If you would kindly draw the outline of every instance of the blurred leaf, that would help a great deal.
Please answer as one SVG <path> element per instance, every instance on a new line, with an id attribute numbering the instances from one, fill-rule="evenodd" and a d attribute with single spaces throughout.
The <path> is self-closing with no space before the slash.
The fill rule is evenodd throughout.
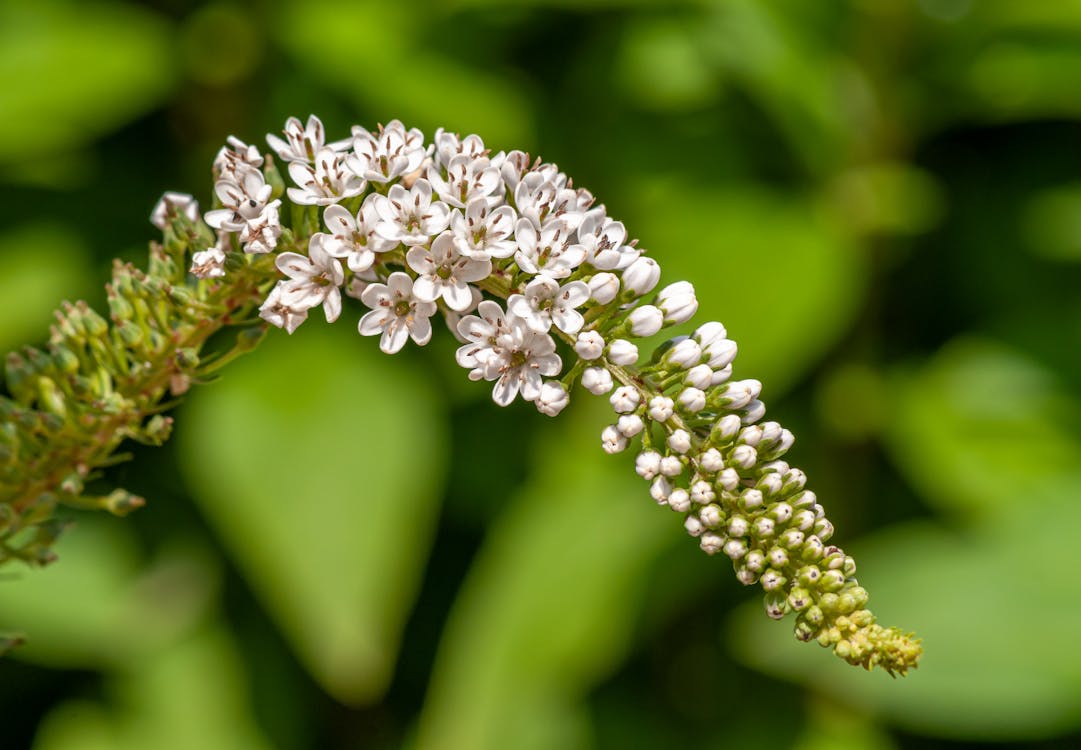
<path id="1" fill-rule="evenodd" d="M 1022 216 L 1022 233 L 1031 250 L 1041 256 L 1052 260 L 1081 262 L 1081 183 L 1048 189 L 1034 194 L 1028 201 Z"/>
<path id="2" fill-rule="evenodd" d="M 530 101 L 520 81 L 510 80 L 483 68 L 471 66 L 435 51 L 424 40 L 424 30 L 429 27 L 438 36 L 440 19 L 433 7 L 405 3 L 393 4 L 374 1 L 316 0 L 284 6 L 276 20 L 279 43 L 305 66 L 379 115 L 380 123 L 397 118 L 412 126 L 428 127 L 427 136 L 436 127 L 479 135 L 494 149 L 529 148 L 533 140 L 530 123 Z M 363 43 L 359 43 L 358 30 L 362 30 Z"/>
<path id="3" fill-rule="evenodd" d="M 1067 486 L 1081 490 L 1081 439 L 1064 425 L 1064 420 L 1081 416 L 1081 409 L 1065 395 L 1050 373 L 1004 346 L 976 339 L 952 341 L 922 371 L 897 376 L 890 401 L 894 408 L 887 423 L 886 444 L 895 463 L 928 501 L 972 523 L 993 514 L 1012 516 L 1021 502 L 1030 507 L 1039 501 L 1058 496 Z"/>
<path id="4" fill-rule="evenodd" d="M 255 590 L 316 679 L 339 700 L 358 704 L 380 696 L 391 676 L 403 623 L 411 607 L 427 554 L 444 468 L 445 420 L 443 409 L 423 373 L 379 354 L 372 341 L 361 341 L 345 325 L 332 332 L 310 322 L 297 336 L 273 335 L 254 355 L 231 366 L 222 382 L 195 393 L 179 418 L 181 451 L 188 469 L 193 495 Z"/>
<path id="5" fill-rule="evenodd" d="M 661 111 L 696 109 L 711 103 L 719 93 L 719 82 L 710 64 L 696 44 L 695 34 L 697 21 L 689 19 L 669 18 L 644 18 L 629 25 L 624 32 L 619 54 L 618 78 L 626 95 L 641 106 Z"/>
<path id="6" fill-rule="evenodd" d="M 766 399 L 772 398 L 793 384 L 852 323 L 868 282 L 866 261 L 851 240 L 799 196 L 776 194 L 750 188 L 723 188 L 658 178 L 637 186 L 635 204 L 640 236 L 665 269 L 664 284 L 685 278 L 693 281 L 701 304 L 698 320 L 721 320 L 741 348 L 735 364 L 737 374 L 766 382 Z"/>
<path id="7" fill-rule="evenodd" d="M 1081 116 L 1081 96 L 1074 85 L 1081 73 L 1081 50 L 1076 39 L 1050 43 L 1046 40 L 1019 39 L 992 42 L 971 57 L 960 71 L 961 80 L 974 100 L 973 104 L 978 114 L 996 121 Z"/>
<path id="8" fill-rule="evenodd" d="M 0 316 L 0 350 L 9 351 L 19 346 L 45 342 L 49 324 L 53 322 L 52 313 L 63 299 L 75 299 L 90 288 L 87 252 L 80 239 L 58 225 L 37 224 L 23 226 L 0 235 L 0 257 L 4 262 L 4 272 L 0 277 L 0 297 L 19 314 Z"/>
<path id="9" fill-rule="evenodd" d="M 933 176 L 914 166 L 897 162 L 869 163 L 842 173 L 831 186 L 830 196 L 834 213 L 856 232 L 867 233 L 918 234 L 932 228 L 941 218 L 943 211 L 943 197 L 942 192 Z"/>
<path id="10" fill-rule="evenodd" d="M 247 698 L 243 670 L 232 642 L 220 629 L 207 629 L 139 662 L 134 669 L 109 679 L 116 704 L 108 708 L 88 702 L 71 702 L 57 706 L 43 721 L 34 746 L 35 750 L 190 750 L 253 750 L 270 747 L 253 721 Z"/>
<path id="11" fill-rule="evenodd" d="M 808 722 L 805 730 L 792 750 L 892 750 L 896 745 L 885 730 L 872 721 L 869 717 L 848 707 L 818 696 L 813 696 L 808 712 Z"/>
<path id="12" fill-rule="evenodd" d="M 168 546 L 150 566 L 142 567 L 136 551 L 133 529 L 125 519 L 80 516 L 78 524 L 63 535 L 57 545 L 59 561 L 43 569 L 8 566 L 0 586 L 1 629 L 20 630 L 27 635 L 27 643 L 14 652 L 17 657 L 58 667 L 88 667 L 127 666 L 185 631 L 204 614 L 216 588 L 216 572 L 203 551 L 185 544 Z"/>
<path id="13" fill-rule="evenodd" d="M 132 4 L 109 2 L 65 2 L 61 0 L 42 0 L 32 3 L 0 2 L 0 76 L 5 82 L 0 94 L 0 163 L 34 159 L 37 155 L 80 147 L 158 104 L 169 90 L 173 77 L 168 26 L 155 13 Z"/>
<path id="14" fill-rule="evenodd" d="M 611 671 L 626 654 L 644 584 L 643 573 L 664 545 L 681 536 L 677 518 L 658 509 L 625 460 L 603 459 L 597 437 L 605 407 L 596 402 L 560 417 L 566 423 L 548 432 L 546 441 L 528 452 L 535 456 L 532 479 L 513 499 L 507 511 L 494 522 L 451 614 L 440 648 L 416 744 L 419 750 L 450 748 L 566 748 L 588 747 L 588 721 L 580 703 L 582 693 Z"/>

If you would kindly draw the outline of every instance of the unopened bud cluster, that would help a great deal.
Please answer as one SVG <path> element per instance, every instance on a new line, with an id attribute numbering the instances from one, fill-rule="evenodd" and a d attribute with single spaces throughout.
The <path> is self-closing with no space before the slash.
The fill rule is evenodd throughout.
<path id="1" fill-rule="evenodd" d="M 150 393 L 182 392 L 198 373 L 200 346 L 207 336 L 256 306 L 263 321 L 292 333 L 320 306 L 328 322 L 343 315 L 343 294 L 358 299 L 367 310 L 355 320 L 360 335 L 377 337 L 384 353 L 429 343 L 438 314 L 462 343 L 455 357 L 471 379 L 491 382 L 494 402 L 505 406 L 519 396 L 550 417 L 566 408 L 575 384 L 608 399 L 616 416 L 600 435 L 603 449 L 613 454 L 637 446 L 636 471 L 648 482 L 653 500 L 681 515 L 686 530 L 708 554 L 730 557 L 741 583 L 762 585 L 770 617 L 796 613 L 796 636 L 830 646 L 850 663 L 902 673 L 917 663 L 919 641 L 874 622 L 850 557 L 828 542 L 834 531 L 801 472 L 781 460 L 794 439 L 780 424 L 765 421 L 759 381 L 732 379 L 737 347 L 720 323 L 707 322 L 644 353 L 642 340 L 691 321 L 699 306 L 694 287 L 685 280 L 661 286 L 661 268 L 587 190 L 576 186 L 557 167 L 518 151 L 492 153 L 479 138 L 437 130 L 431 143 L 396 120 L 373 131 L 355 125 L 349 137 L 329 143 L 319 118 L 289 119 L 282 136 L 267 136 L 273 155 L 231 137 L 214 162 L 214 207 L 202 215 L 191 196 L 167 193 L 151 219 L 166 232 L 166 245 L 153 253 L 150 274 L 128 271 L 110 290 L 111 326 L 102 321 L 93 333 L 54 333 L 50 362 L 70 361 L 80 380 L 49 379 L 50 368 L 9 368 L 9 387 L 23 406 L 37 405 L 42 419 L 71 420 L 66 405 L 79 389 L 101 413 L 141 414 L 125 422 L 126 436 L 162 440 L 168 424 L 127 402 L 130 389 L 116 388 L 116 378 L 144 361 L 157 373 Z M 128 294 L 138 284 L 154 287 L 148 294 Z M 288 186 L 273 157 L 284 163 Z M 193 325 L 203 338 L 187 335 Z"/>

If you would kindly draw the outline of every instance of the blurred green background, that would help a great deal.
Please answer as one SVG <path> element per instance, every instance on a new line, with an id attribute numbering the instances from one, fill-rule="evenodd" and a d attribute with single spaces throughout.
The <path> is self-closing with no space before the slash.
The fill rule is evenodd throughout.
<path id="1" fill-rule="evenodd" d="M 740 588 L 725 560 L 708 559 L 653 502 L 626 457 L 606 457 L 598 445 L 606 405 L 584 394 L 554 422 L 521 404 L 502 411 L 455 365 L 450 335 L 388 359 L 352 330 L 356 306 L 334 330 L 313 321 L 290 339 L 278 334 L 177 410 L 177 436 L 166 449 L 142 449 L 108 478 L 151 501 L 127 520 L 80 515 L 47 570 L 0 570 L 0 627 L 27 631 L 30 643 L 0 664 L 0 747 L 45 750 L 411 747 L 418 750 L 722 748 L 870 749 L 1002 746 L 1069 749 L 1081 745 L 1081 181 L 1081 3 L 1064 0 L 711 0 L 666 4 L 627 0 L 241 3 L 0 1 L 0 350 L 40 341 L 61 298 L 101 301 L 111 257 L 141 259 L 154 232 L 146 218 L 163 190 L 183 190 L 210 202 L 210 159 L 229 133 L 258 144 L 290 115 L 320 114 L 332 138 L 397 117 L 429 134 L 438 126 L 481 134 L 489 146 L 541 153 L 594 192 L 676 279 L 694 280 L 705 316 L 723 320 L 740 344 L 737 375 L 762 379 L 771 415 L 798 435 L 791 460 L 806 469 L 883 622 L 918 631 L 928 651 L 919 670 L 904 680 L 858 672 L 763 616 L 760 591 Z"/>

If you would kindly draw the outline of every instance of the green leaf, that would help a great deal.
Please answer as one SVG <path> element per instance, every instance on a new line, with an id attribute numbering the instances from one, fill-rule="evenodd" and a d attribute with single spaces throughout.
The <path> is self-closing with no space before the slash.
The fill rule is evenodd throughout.
<path id="1" fill-rule="evenodd" d="M 0 296 L 19 314 L 0 316 L 0 350 L 9 351 L 23 345 L 41 343 L 46 339 L 48 326 L 53 321 L 52 313 L 63 299 L 74 299 L 86 292 L 90 286 L 87 280 L 91 275 L 85 259 L 86 251 L 78 238 L 60 227 L 49 225 L 25 225 L 0 235 L 0 256 L 4 263 L 4 272 L 0 277 Z"/>
<path id="2" fill-rule="evenodd" d="M 194 498 L 305 665 L 327 690 L 342 702 L 361 703 L 379 696 L 390 680 L 402 628 L 416 593 L 433 528 L 445 462 L 445 415 L 431 384 L 418 369 L 380 354 L 372 341 L 360 340 L 347 326 L 328 331 L 311 322 L 294 336 L 272 335 L 257 353 L 230 366 L 221 382 L 194 393 L 178 419 L 179 440 Z"/>
<path id="3" fill-rule="evenodd" d="M 1049 371 L 1004 346 L 979 339 L 960 339 L 948 345 L 918 372 L 900 373 L 894 378 L 889 403 L 893 404 L 885 435 L 887 449 L 899 468 L 929 502 L 972 523 L 994 514 L 1013 515 L 1020 502 L 1031 507 L 1035 502 L 1059 496 L 1065 486 L 1081 487 L 1081 438 L 1067 425 L 1081 413 L 1078 404 L 1065 395 Z"/>
<path id="4" fill-rule="evenodd" d="M 260 750 L 271 746 L 260 732 L 251 714 L 242 666 L 232 640 L 221 629 L 209 627 L 139 661 L 132 669 L 107 680 L 113 700 L 109 706 L 84 701 L 61 704 L 44 718 L 34 745 L 35 750 L 140 750 L 152 747 L 158 750 Z"/>
<path id="5" fill-rule="evenodd" d="M 737 376 L 757 378 L 766 384 L 766 401 L 798 380 L 853 322 L 869 279 L 866 261 L 850 238 L 809 203 L 797 197 L 748 188 L 738 189 L 689 184 L 684 180 L 655 179 L 637 186 L 634 204 L 638 235 L 666 270 L 661 284 L 687 278 L 695 284 L 701 308 L 696 320 L 720 319 L 740 346 L 735 365 Z"/>
<path id="6" fill-rule="evenodd" d="M 171 58 L 169 28 L 159 16 L 135 5 L 109 2 L 64 2 L 60 0 L 44 0 L 32 3 L 5 3 L 0 6 L 0 78 L 5 82 L 0 95 L 0 163 L 30 161 L 41 155 L 80 147 L 157 105 L 171 88 L 174 65 Z"/>
<path id="7" fill-rule="evenodd" d="M 665 545 L 683 536 L 675 515 L 657 508 L 626 460 L 603 456 L 597 439 L 606 408 L 596 402 L 563 415 L 540 446 L 522 446 L 536 457 L 532 477 L 493 525 L 455 604 L 442 640 L 416 746 L 430 750 L 445 748 L 572 748 L 588 746 L 589 731 L 580 696 L 616 667 L 627 653 L 645 583 L 643 573 Z"/>
<path id="8" fill-rule="evenodd" d="M 59 561 L 40 570 L 11 565 L 4 569 L 5 580 L 0 581 L 0 630 L 22 631 L 28 642 L 12 653 L 18 658 L 62 668 L 128 666 L 190 628 L 206 611 L 216 591 L 216 569 L 203 550 L 186 543 L 169 544 L 148 566 L 138 558 L 134 529 L 127 519 L 101 518 L 80 514 L 77 522 L 56 544 Z"/>
<path id="9" fill-rule="evenodd" d="M 1022 215 L 1022 232 L 1028 246 L 1036 254 L 1047 259 L 1069 262 L 1081 262 L 1081 185 L 1071 184 L 1040 191 L 1029 198 Z"/>

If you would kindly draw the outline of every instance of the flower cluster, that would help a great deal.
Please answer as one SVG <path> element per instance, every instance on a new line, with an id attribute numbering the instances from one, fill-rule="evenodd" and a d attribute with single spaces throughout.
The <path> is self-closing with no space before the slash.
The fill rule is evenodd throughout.
<path id="1" fill-rule="evenodd" d="M 204 217 L 218 242 L 193 256 L 190 272 L 210 284 L 223 282 L 229 268 L 240 268 L 271 252 L 278 276 L 266 289 L 259 316 L 291 333 L 319 306 L 329 322 L 343 313 L 343 292 L 369 308 L 356 323 L 361 336 L 378 336 L 381 350 L 395 354 L 411 340 L 422 347 L 432 338 L 432 318 L 439 314 L 462 343 L 455 357 L 471 379 L 491 382 L 494 402 L 505 406 L 519 396 L 550 417 L 564 410 L 576 383 L 594 395 L 607 396 L 616 416 L 601 432 L 602 449 L 612 454 L 637 446 L 636 469 L 656 502 L 681 516 L 684 527 L 706 553 L 730 558 L 740 583 L 762 585 L 770 617 L 796 613 L 796 637 L 830 646 L 850 663 L 902 673 L 917 663 L 919 643 L 900 631 L 879 626 L 865 606 L 868 594 L 856 583 L 854 560 L 829 542 L 834 530 L 802 473 L 782 460 L 794 437 L 776 422 L 765 421 L 758 380 L 732 378 L 737 347 L 719 322 L 700 323 L 690 335 L 672 336 L 645 358 L 642 340 L 692 320 L 699 306 L 693 285 L 683 280 L 660 288 L 661 268 L 593 196 L 556 167 L 519 151 L 490 152 L 481 139 L 438 130 L 429 144 L 420 132 L 395 120 L 373 131 L 354 126 L 349 138 L 327 144 L 322 123 L 313 115 L 305 124 L 291 117 L 282 136 L 267 137 L 293 184 L 285 189 L 272 157 L 232 137 L 214 162 L 216 205 Z M 291 202 L 291 226 L 281 226 L 282 193 Z M 193 211 L 181 196 L 171 195 L 173 213 Z"/>

